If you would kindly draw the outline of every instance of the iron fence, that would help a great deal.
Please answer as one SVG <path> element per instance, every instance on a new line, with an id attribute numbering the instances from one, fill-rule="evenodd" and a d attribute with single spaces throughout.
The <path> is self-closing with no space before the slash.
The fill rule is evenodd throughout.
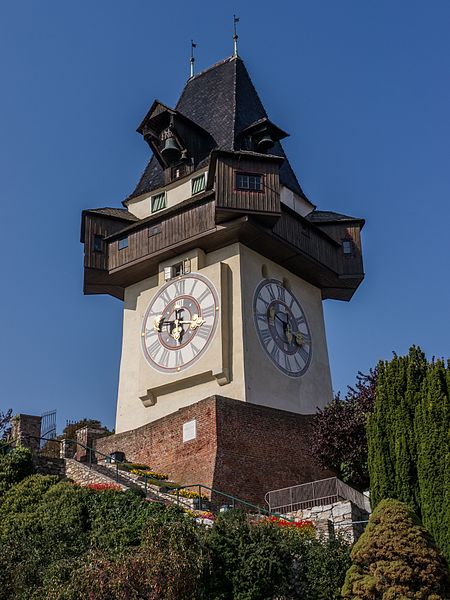
<path id="1" fill-rule="evenodd" d="M 364 511 L 369 511 L 368 499 L 362 493 L 341 481 L 336 477 L 325 479 L 271 491 L 265 495 L 265 500 L 269 507 L 269 511 L 284 514 L 317 506 L 323 506 L 347 499 Z"/>

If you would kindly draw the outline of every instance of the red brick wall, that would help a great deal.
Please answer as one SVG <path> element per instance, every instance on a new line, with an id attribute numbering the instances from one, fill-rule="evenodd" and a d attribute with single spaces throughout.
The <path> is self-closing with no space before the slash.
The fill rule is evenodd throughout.
<path id="1" fill-rule="evenodd" d="M 145 463 L 153 469 L 168 473 L 171 480 L 183 484 L 201 483 L 260 505 L 264 505 L 264 494 L 270 490 L 324 478 L 331 475 L 315 465 L 309 450 L 311 416 L 292 413 L 218 396 L 213 396 L 137 429 L 96 440 L 95 447 L 104 454 L 119 450 L 125 452 L 126 460 Z M 197 439 L 182 443 L 182 424 L 195 418 L 197 422 Z"/>
<path id="2" fill-rule="evenodd" d="M 146 464 L 154 470 L 167 473 L 170 480 L 185 484 L 201 483 L 212 488 L 216 454 L 216 430 L 215 401 L 214 397 L 204 400 L 134 430 L 117 434 L 96 440 L 95 445 L 96 449 L 106 454 L 116 451 L 125 452 L 126 460 Z M 197 422 L 197 435 L 196 439 L 183 443 L 183 424 L 195 418 Z"/>
<path id="3" fill-rule="evenodd" d="M 331 475 L 322 469 L 314 462 L 310 452 L 310 441 L 312 415 L 303 415 L 224 398 L 217 397 L 217 436 L 219 440 L 214 481 L 214 487 L 225 491 L 232 490 L 231 494 L 264 506 L 264 495 L 268 491 L 320 479 Z"/>

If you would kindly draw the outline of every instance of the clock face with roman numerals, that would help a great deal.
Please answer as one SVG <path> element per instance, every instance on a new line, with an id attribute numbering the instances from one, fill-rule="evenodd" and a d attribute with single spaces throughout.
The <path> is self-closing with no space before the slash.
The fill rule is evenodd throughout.
<path id="1" fill-rule="evenodd" d="M 304 313 L 299 302 L 294 295 L 277 280 L 269 279 L 262 281 L 255 290 L 253 306 L 255 324 L 259 339 L 265 352 L 279 370 L 292 377 L 298 377 L 304 374 L 308 368 L 311 360 L 312 342 L 310 330 Z"/>
<path id="2" fill-rule="evenodd" d="M 159 290 L 150 303 L 145 314 L 141 333 L 143 353 L 148 363 L 157 371 L 167 373 L 176 373 L 189 367 L 203 355 L 212 339 L 216 330 L 219 316 L 219 303 L 217 291 L 211 282 L 204 276 L 197 274 L 184 275 L 169 281 Z"/>

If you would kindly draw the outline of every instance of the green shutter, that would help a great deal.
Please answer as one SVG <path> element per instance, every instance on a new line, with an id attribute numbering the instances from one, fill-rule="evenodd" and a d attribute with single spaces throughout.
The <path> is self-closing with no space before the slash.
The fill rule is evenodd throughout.
<path id="1" fill-rule="evenodd" d="M 194 195 L 201 192 L 205 190 L 206 184 L 206 179 L 205 174 L 203 174 L 199 176 L 192 179 L 192 195 Z"/>
<path id="2" fill-rule="evenodd" d="M 151 209 L 152 213 L 164 209 L 166 206 L 166 196 L 165 191 L 161 193 L 156 195 L 152 197 L 151 202 Z"/>

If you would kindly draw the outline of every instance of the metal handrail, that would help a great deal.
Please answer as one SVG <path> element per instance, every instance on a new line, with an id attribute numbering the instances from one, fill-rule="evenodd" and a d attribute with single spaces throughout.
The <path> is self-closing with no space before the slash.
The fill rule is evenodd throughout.
<path id="1" fill-rule="evenodd" d="M 370 511 L 367 506 L 368 502 L 364 494 L 342 482 L 336 477 L 333 477 L 270 491 L 266 493 L 265 500 L 268 505 L 270 510 L 274 509 L 278 510 L 283 509 L 283 512 L 292 512 L 295 510 L 301 510 L 312 506 L 328 504 L 342 500 L 348 500 L 363 510 Z"/>
<path id="2" fill-rule="evenodd" d="M 255 509 L 257 513 L 281 518 L 287 521 L 294 522 L 294 520 L 286 517 L 274 511 L 268 510 L 260 506 L 251 503 L 237 497 L 202 484 L 189 484 L 185 485 L 176 485 L 173 490 L 177 492 L 175 496 L 177 505 L 183 504 L 187 504 L 180 500 L 179 490 L 193 487 L 199 489 L 200 506 L 201 504 L 201 490 L 204 489 L 210 492 L 226 498 L 232 501 L 232 507 L 235 508 L 236 503 Z M 116 464 L 116 481 L 119 482 L 119 465 L 128 465 L 123 461 L 118 461 L 109 454 L 105 454 L 97 450 L 87 446 L 77 440 L 67 439 L 60 440 L 53 438 L 47 438 L 39 436 L 26 435 L 22 437 L 39 441 L 43 440 L 60 444 L 64 442 L 73 444 L 82 448 L 88 452 L 89 458 L 89 469 L 93 466 L 92 457 L 93 453 L 111 461 L 111 464 Z M 144 487 L 146 494 L 148 490 L 148 480 L 153 479 L 144 474 Z M 127 472 L 126 467 L 123 471 Z"/>
<path id="3" fill-rule="evenodd" d="M 287 521 L 294 522 L 294 519 L 292 519 L 273 511 L 271 511 L 262 507 L 251 503 L 229 494 L 202 484 L 189 484 L 187 485 L 179 486 L 177 490 L 188 488 L 197 488 L 199 495 L 201 504 L 201 490 L 204 489 L 221 496 L 226 498 L 232 501 L 232 508 L 236 508 L 235 507 L 236 502 L 256 510 L 259 515 L 263 514 L 269 516 L 273 516 L 281 518 Z"/>

